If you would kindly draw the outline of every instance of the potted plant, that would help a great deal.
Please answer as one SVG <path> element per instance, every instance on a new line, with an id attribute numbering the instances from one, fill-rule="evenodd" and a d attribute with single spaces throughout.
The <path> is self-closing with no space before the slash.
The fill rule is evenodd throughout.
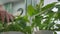
<path id="1" fill-rule="evenodd" d="M 53 33 L 54 32 L 54 33 L 55 34 L 58 34 L 54 31 L 59 31 L 58 30 L 60 31 L 59 28 L 57 29 L 54 28 L 54 25 L 56 25 L 54 22 L 55 20 L 60 19 L 59 13 L 60 14 L 59 10 L 60 6 L 57 2 L 54 2 L 45 6 L 43 6 L 44 2 L 44 0 L 40 0 L 40 3 L 35 6 L 37 7 L 35 7 L 31 5 L 28 6 L 27 11 L 28 15 L 30 18 L 31 23 L 30 21 L 31 27 L 35 28 L 36 31 L 35 34 L 49 34 L 50 31 L 50 34 L 53 34 Z M 57 8 L 59 9 L 56 9 Z M 54 12 L 54 10 L 55 10 L 55 11 Z"/>
<path id="2" fill-rule="evenodd" d="M 60 29 L 59 28 L 60 28 L 60 26 L 57 24 L 54 23 L 55 20 L 60 19 L 60 16 L 59 16 L 60 13 L 58 9 L 58 12 L 56 12 L 57 10 L 54 12 L 54 9 L 56 9 L 54 7 L 58 8 L 59 9 L 59 5 L 57 5 L 57 2 L 54 2 L 45 6 L 42 5 L 44 4 L 44 0 L 40 0 L 40 3 L 36 5 L 35 7 L 31 5 L 30 5 L 27 7 L 27 15 L 23 16 L 20 15 L 19 16 L 15 17 L 14 21 L 9 24 L 9 25 L 5 24 L 4 29 L 3 29 L 4 32 L 9 32 L 8 34 L 12 34 L 11 32 L 13 32 L 14 31 L 15 33 L 12 33 L 15 34 L 16 32 L 22 32 L 17 34 L 33 34 L 34 33 L 34 34 L 49 34 L 50 33 L 50 34 L 53 34 L 54 31 L 54 34 L 56 34 L 56 32 L 55 31 L 59 31 Z M 54 25 L 56 25 L 57 27 L 59 27 L 59 28 L 56 29 L 56 28 L 54 28 Z M 53 9 L 54 8 L 54 9 Z M 7 27 L 6 26 L 7 26 Z M 36 31 L 35 31 L 36 30 Z M 9 31 L 10 31 L 10 32 Z"/>

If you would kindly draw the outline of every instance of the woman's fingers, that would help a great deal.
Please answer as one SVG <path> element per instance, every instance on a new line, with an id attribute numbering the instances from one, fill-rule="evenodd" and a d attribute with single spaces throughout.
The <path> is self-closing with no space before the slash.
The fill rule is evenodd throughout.
<path id="1" fill-rule="evenodd" d="M 8 24 L 9 22 L 9 16 L 7 12 L 6 13 L 6 20 Z"/>
<path id="2" fill-rule="evenodd" d="M 9 14 L 8 17 L 9 15 L 9 21 L 13 21 L 13 17 L 14 19 L 13 15 Z"/>
<path id="3" fill-rule="evenodd" d="M 4 22 L 5 18 L 4 20 L 5 16 L 5 13 L 2 11 L 0 11 L 0 13 L 1 19 L 3 24 Z"/>
<path id="4" fill-rule="evenodd" d="M 8 13 L 9 12 L 4 11 L 0 11 L 0 14 L 1 20 L 4 24 L 5 21 L 7 21 L 8 24 L 11 20 L 12 22 L 14 17 L 13 15 Z M 6 19 L 6 20 L 5 20 L 5 19 Z"/>

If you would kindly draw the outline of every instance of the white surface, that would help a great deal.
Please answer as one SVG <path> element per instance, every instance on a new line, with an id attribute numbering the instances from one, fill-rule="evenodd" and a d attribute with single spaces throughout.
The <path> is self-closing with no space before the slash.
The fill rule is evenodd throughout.
<path id="1" fill-rule="evenodd" d="M 53 2 L 57 2 L 57 0 L 44 0 L 44 5 L 46 5 Z"/>

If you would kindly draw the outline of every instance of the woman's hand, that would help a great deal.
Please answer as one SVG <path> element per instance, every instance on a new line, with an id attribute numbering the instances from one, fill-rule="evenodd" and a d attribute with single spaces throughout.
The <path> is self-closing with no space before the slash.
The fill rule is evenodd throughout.
<path id="1" fill-rule="evenodd" d="M 3 23 L 4 23 L 6 20 L 8 24 L 9 23 L 11 19 L 12 22 L 14 17 L 13 15 L 8 13 L 7 11 L 1 10 L 0 11 L 0 18 Z"/>
<path id="2" fill-rule="evenodd" d="M 6 20 L 8 24 L 10 21 L 13 21 L 14 16 L 6 11 L 5 9 L 4 11 L 3 5 L 0 5 L 0 20 L 2 21 L 3 25 Z"/>

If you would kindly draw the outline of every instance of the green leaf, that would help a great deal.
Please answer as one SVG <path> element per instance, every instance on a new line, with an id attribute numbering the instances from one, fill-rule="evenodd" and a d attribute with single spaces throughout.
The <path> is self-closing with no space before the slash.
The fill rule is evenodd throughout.
<path id="1" fill-rule="evenodd" d="M 24 30 L 29 33 L 33 32 L 30 30 L 32 29 L 31 26 L 26 26 Z"/>
<path id="2" fill-rule="evenodd" d="M 44 0 L 40 0 L 40 6 L 41 8 L 44 4 Z"/>
<path id="3" fill-rule="evenodd" d="M 47 30 L 44 28 L 48 25 L 46 24 L 40 24 L 39 29 L 42 30 Z"/>
<path id="4" fill-rule="evenodd" d="M 41 12 L 41 8 L 42 8 L 44 4 L 44 0 L 40 0 L 40 3 L 38 5 L 40 9 Z"/>
<path id="5" fill-rule="evenodd" d="M 40 9 L 38 8 L 40 7 L 37 7 L 39 11 L 40 12 L 36 14 L 36 15 L 40 15 L 46 12 L 47 12 L 54 7 L 55 7 L 57 2 L 52 2 L 54 3 L 51 3 L 45 6 Z M 37 6 L 39 6 L 38 4 Z M 42 11 L 40 11 L 40 10 L 41 10 Z"/>
<path id="6" fill-rule="evenodd" d="M 55 23 L 50 23 L 50 24 L 48 24 L 48 29 L 51 30 L 51 27 L 54 27 Z M 54 28 L 53 28 L 54 29 Z"/>
<path id="7" fill-rule="evenodd" d="M 58 8 L 58 11 L 56 15 L 56 19 L 60 19 L 60 5 L 57 5 L 54 7 Z"/>
<path id="8" fill-rule="evenodd" d="M 29 5 L 27 9 L 27 11 L 30 16 L 34 15 L 33 12 L 34 14 L 35 10 L 33 6 L 31 5 Z"/>
<path id="9" fill-rule="evenodd" d="M 2 31 L 3 25 L 4 24 L 0 23 L 0 33 Z"/>
<path id="10" fill-rule="evenodd" d="M 33 24 L 34 22 L 36 26 L 39 26 L 41 23 L 42 16 L 39 15 L 34 17 L 36 18 L 33 20 Z"/>
<path id="11" fill-rule="evenodd" d="M 60 31 L 60 28 L 55 28 L 54 31 Z"/>
<path id="12" fill-rule="evenodd" d="M 52 2 L 54 3 L 48 4 L 42 8 L 42 11 L 44 11 L 48 10 L 56 5 L 57 2 Z"/>
<path id="13" fill-rule="evenodd" d="M 59 20 L 60 18 L 60 12 L 58 12 L 58 16 L 57 16 Z"/>
<path id="14" fill-rule="evenodd" d="M 57 27 L 60 28 L 60 24 L 56 24 Z"/>
<path id="15" fill-rule="evenodd" d="M 57 32 L 54 32 L 54 34 L 57 34 Z"/>
<path id="16" fill-rule="evenodd" d="M 7 31 L 20 31 L 21 30 L 21 26 L 16 23 L 15 24 L 11 24 L 6 27 L 6 25 L 4 30 Z"/>
<path id="17" fill-rule="evenodd" d="M 60 0 L 57 0 L 59 1 L 60 1 Z"/>
<path id="18" fill-rule="evenodd" d="M 29 5 L 27 9 L 27 12 L 29 16 L 32 16 L 37 14 L 41 11 L 38 11 L 41 9 L 36 8 L 38 9 L 35 8 L 31 5 Z"/>

